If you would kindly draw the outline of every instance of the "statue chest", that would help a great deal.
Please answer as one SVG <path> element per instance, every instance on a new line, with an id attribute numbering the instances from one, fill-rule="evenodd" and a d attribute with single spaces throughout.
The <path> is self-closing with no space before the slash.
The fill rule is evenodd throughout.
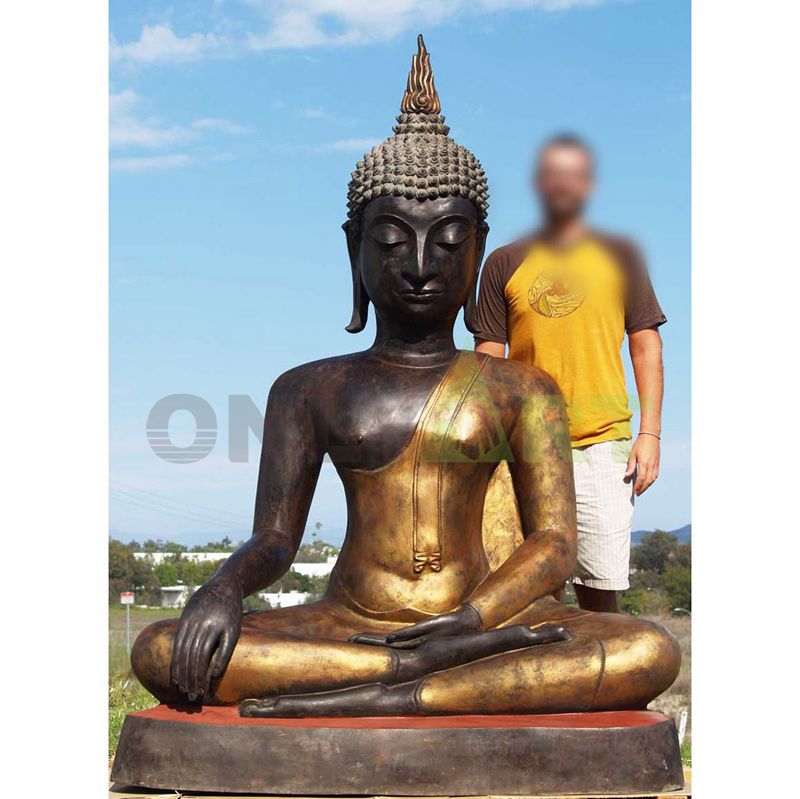
<path id="1" fill-rule="evenodd" d="M 496 463 L 511 458 L 510 450 L 500 411 L 493 400 L 491 391 L 481 378 L 483 359 L 463 351 L 448 368 L 441 370 L 421 370 L 416 374 L 356 374 L 337 398 L 327 429 L 326 451 L 337 466 L 362 469 L 378 469 L 395 460 L 419 437 L 422 445 L 421 457 L 428 461 Z"/>

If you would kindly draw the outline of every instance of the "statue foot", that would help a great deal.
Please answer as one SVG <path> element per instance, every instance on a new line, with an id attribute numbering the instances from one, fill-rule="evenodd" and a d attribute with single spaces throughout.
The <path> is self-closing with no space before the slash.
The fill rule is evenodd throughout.
<path id="1" fill-rule="evenodd" d="M 281 696 L 274 698 L 245 700 L 239 706 L 239 716 L 253 718 L 295 718 L 314 717 L 415 715 L 419 713 L 415 700 L 416 682 L 388 687 L 381 684 L 373 684 L 325 692 Z"/>

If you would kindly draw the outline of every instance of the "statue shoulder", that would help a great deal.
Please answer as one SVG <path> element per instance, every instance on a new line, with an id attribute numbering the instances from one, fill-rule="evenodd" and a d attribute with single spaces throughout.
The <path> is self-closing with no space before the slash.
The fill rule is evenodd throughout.
<path id="1" fill-rule="evenodd" d="M 509 359 L 486 356 L 489 360 L 484 367 L 484 373 L 488 379 L 488 383 L 499 400 L 504 400 L 503 404 L 507 404 L 513 407 L 526 400 L 536 396 L 554 396 L 561 397 L 560 389 L 550 375 L 537 367 Z"/>
<path id="2" fill-rule="evenodd" d="M 318 360 L 296 366 L 284 372 L 275 379 L 270 390 L 270 397 L 279 396 L 293 397 L 295 401 L 301 401 L 305 398 L 321 395 L 324 397 L 329 396 L 339 385 L 346 381 L 355 367 L 361 360 L 362 353 L 353 353 Z"/>

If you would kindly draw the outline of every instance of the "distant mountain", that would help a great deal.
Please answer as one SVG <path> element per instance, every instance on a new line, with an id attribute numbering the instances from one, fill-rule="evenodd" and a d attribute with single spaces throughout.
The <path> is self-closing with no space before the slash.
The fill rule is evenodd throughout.
<path id="1" fill-rule="evenodd" d="M 690 523 L 680 528 L 668 531 L 667 532 L 677 536 L 681 544 L 691 542 L 691 523 Z M 632 540 L 633 544 L 639 544 L 643 536 L 652 531 L 650 530 L 641 530 L 632 532 Z"/>

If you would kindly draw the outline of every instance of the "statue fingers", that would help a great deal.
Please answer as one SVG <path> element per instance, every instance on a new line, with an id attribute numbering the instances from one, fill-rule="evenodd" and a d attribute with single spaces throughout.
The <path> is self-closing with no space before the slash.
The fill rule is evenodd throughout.
<path id="1" fill-rule="evenodd" d="M 217 678 L 221 676 L 229 663 L 235 648 L 239 635 L 239 629 L 225 629 L 222 633 L 211 673 L 212 678 Z"/>
<path id="2" fill-rule="evenodd" d="M 400 629 L 388 635 L 386 638 L 388 644 L 393 645 L 399 642 L 410 641 L 439 631 L 446 623 L 441 615 Z"/>
<path id="3" fill-rule="evenodd" d="M 184 661 L 186 665 L 186 689 L 187 695 L 190 701 L 194 701 L 198 696 L 200 692 L 200 657 L 205 644 L 205 640 L 210 635 L 210 630 L 204 626 L 197 630 L 193 636 L 190 645 L 188 646 Z M 202 671 L 204 677 L 205 670 Z"/>
<path id="4" fill-rule="evenodd" d="M 354 634 L 348 638 L 348 642 L 353 643 L 377 646 L 387 646 L 387 637 L 383 635 L 366 633 Z"/>
<path id="5" fill-rule="evenodd" d="M 193 677 L 195 696 L 190 698 L 202 697 L 208 689 L 211 662 L 219 640 L 219 633 L 215 630 L 208 630 L 198 639 L 200 643 L 195 650 L 195 656 L 193 660 Z"/>
<path id="6" fill-rule="evenodd" d="M 388 644 L 390 648 L 401 650 L 408 650 L 415 649 L 433 638 L 440 637 L 435 634 L 430 634 L 419 636 L 412 639 L 396 641 Z"/>
<path id="7" fill-rule="evenodd" d="M 173 645 L 171 664 L 171 677 L 174 684 L 179 687 L 181 691 L 185 691 L 186 681 L 184 668 L 185 660 L 185 649 L 188 637 L 188 620 L 182 618 L 179 622 Z"/>

